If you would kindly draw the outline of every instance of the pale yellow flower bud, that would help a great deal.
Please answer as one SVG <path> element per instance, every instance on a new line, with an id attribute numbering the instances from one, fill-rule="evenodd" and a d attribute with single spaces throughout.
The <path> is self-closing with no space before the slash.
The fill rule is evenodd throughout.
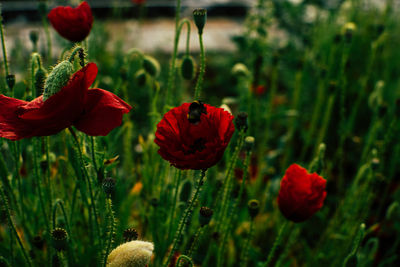
<path id="1" fill-rule="evenodd" d="M 107 267 L 145 267 L 150 261 L 154 247 L 154 244 L 150 242 L 136 240 L 134 241 L 128 242 L 121 245 L 114 249 L 108 256 L 107 263 Z"/>

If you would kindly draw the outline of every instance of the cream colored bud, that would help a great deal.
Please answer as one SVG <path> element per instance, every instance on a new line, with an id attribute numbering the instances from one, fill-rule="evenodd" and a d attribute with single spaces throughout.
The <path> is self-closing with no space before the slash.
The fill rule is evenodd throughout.
<path id="1" fill-rule="evenodd" d="M 135 240 L 136 241 L 131 241 L 123 244 L 114 249 L 108 256 L 107 261 L 107 267 L 145 267 L 150 261 L 154 248 L 154 244 L 150 242 Z"/>

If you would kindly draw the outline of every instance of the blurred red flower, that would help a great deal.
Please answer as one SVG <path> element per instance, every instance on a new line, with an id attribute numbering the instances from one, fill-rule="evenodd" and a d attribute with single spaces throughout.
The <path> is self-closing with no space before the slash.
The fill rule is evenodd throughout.
<path id="1" fill-rule="evenodd" d="M 257 95 L 257 96 L 261 96 L 265 94 L 267 90 L 266 86 L 262 85 L 258 85 L 258 86 L 253 87 L 253 93 Z"/>
<path id="2" fill-rule="evenodd" d="M 83 68 L 73 74 L 68 83 L 57 93 L 43 101 L 43 95 L 29 102 L 0 95 L 0 137 L 15 140 L 37 136 L 46 136 L 55 134 L 64 129 L 73 125 L 79 130 L 89 135 L 96 136 L 100 135 L 105 136 L 113 129 L 122 123 L 122 115 L 129 112 L 131 108 L 128 104 L 112 93 L 101 89 L 88 89 L 95 79 L 98 71 L 96 64 L 90 63 Z"/>
<path id="3" fill-rule="evenodd" d="M 145 0 L 131 0 L 132 3 L 140 5 L 141 4 L 143 4 L 147 1 Z"/>
<path id="4" fill-rule="evenodd" d="M 93 22 L 93 18 L 90 6 L 85 0 L 78 7 L 74 8 L 67 6 L 61 6 L 53 8 L 48 15 L 48 18 L 56 31 L 63 37 L 73 42 L 79 42 L 84 40 L 89 34 L 91 30 Z"/>
<path id="5" fill-rule="evenodd" d="M 312 216 L 316 212 L 322 208 L 324 200 L 327 194 L 325 190 L 326 180 L 317 174 L 315 173 L 309 174 L 306 169 L 296 164 L 292 164 L 287 170 L 281 182 L 280 190 L 278 196 L 278 204 L 281 212 L 287 219 L 296 222 L 301 222 L 306 220 Z"/>
<path id="6" fill-rule="evenodd" d="M 178 107 L 174 108 L 167 112 L 157 126 L 155 142 L 160 148 L 158 152 L 163 158 L 179 169 L 206 169 L 211 167 L 217 163 L 222 157 L 235 129 L 233 123 L 233 116 L 228 112 L 221 108 L 217 108 L 206 104 L 198 104 L 198 102 L 185 103 Z M 197 110 L 192 108 L 197 105 Z"/>

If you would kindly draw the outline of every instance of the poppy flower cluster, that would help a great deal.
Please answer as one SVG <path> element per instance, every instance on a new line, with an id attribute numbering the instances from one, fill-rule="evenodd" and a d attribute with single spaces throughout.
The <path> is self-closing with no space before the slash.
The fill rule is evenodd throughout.
<path id="1" fill-rule="evenodd" d="M 192 103 L 185 103 L 178 107 L 174 108 L 167 112 L 157 126 L 155 142 L 159 147 L 158 153 L 172 165 L 180 169 L 206 169 L 211 167 L 217 163 L 222 157 L 225 150 L 234 132 L 233 116 L 222 108 L 218 108 L 196 101 Z"/>
<path id="2" fill-rule="evenodd" d="M 281 212 L 287 219 L 296 222 L 301 222 L 307 220 L 315 213 L 322 208 L 325 199 L 327 194 L 325 190 L 326 184 L 326 180 L 317 174 L 315 173 L 309 174 L 306 169 L 296 164 L 292 164 L 286 171 L 285 175 L 282 179 L 277 201 Z"/>
<path id="3" fill-rule="evenodd" d="M 18 140 L 35 136 L 46 136 L 55 134 L 62 130 L 71 126 L 75 126 L 80 131 L 92 136 L 106 135 L 113 129 L 121 124 L 123 114 L 130 112 L 131 106 L 117 96 L 110 92 L 102 89 L 88 89 L 95 79 L 97 75 L 98 69 L 95 63 L 90 63 L 72 75 L 67 84 L 60 89 L 60 91 L 43 101 L 43 94 L 30 102 L 0 95 L 0 137 L 6 138 L 12 140 Z"/>
<path id="4" fill-rule="evenodd" d="M 63 37 L 73 42 L 79 42 L 84 40 L 89 34 L 91 30 L 93 22 L 93 18 L 90 5 L 85 1 L 75 8 L 67 6 L 61 6 L 53 8 L 48 14 L 48 18 L 51 24 L 58 33 Z"/>

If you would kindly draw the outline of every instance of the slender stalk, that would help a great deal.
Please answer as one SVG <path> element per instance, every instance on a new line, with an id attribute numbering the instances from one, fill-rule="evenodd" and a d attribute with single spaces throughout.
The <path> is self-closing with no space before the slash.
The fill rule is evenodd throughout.
<path id="1" fill-rule="evenodd" d="M 23 245 L 21 240 L 17 232 L 13 221 L 11 217 L 9 208 L 7 200 L 2 187 L 0 187 L 0 196 L 5 209 L 6 216 L 9 223 L 10 229 L 11 227 L 12 232 L 16 238 L 24 256 L 26 262 L 28 266 L 32 266 L 32 264 L 27 252 Z"/>
<path id="2" fill-rule="evenodd" d="M 181 178 L 182 171 L 177 169 L 176 170 L 174 177 L 174 195 L 172 203 L 172 210 L 170 213 L 169 225 L 168 236 L 167 240 L 170 240 L 171 235 L 172 231 L 174 215 L 176 206 L 178 193 L 179 189 L 179 186 Z"/>
<path id="3" fill-rule="evenodd" d="M 109 226 L 110 230 L 109 231 L 109 235 L 107 239 L 107 246 L 105 252 L 103 264 L 104 267 L 106 267 L 107 263 L 107 259 L 113 242 L 114 228 L 115 224 L 114 222 L 115 218 L 114 217 L 114 213 L 112 209 L 112 202 L 111 198 L 107 198 L 106 200 L 107 204 L 107 207 L 109 211 Z"/>
<path id="4" fill-rule="evenodd" d="M 268 256 L 267 261 L 265 264 L 265 267 L 273 266 L 274 263 L 277 255 L 276 254 L 281 243 L 283 235 L 288 225 L 288 221 L 286 219 L 284 223 L 281 227 L 278 235 L 272 247 Z"/>
<path id="5" fill-rule="evenodd" d="M 203 41 L 203 35 L 199 33 L 200 53 L 201 51 L 200 60 L 200 69 L 197 81 L 195 88 L 194 98 L 195 100 L 200 98 L 202 89 L 205 71 L 205 51 Z"/>
<path id="6" fill-rule="evenodd" d="M 193 240 L 189 250 L 187 254 L 187 256 L 192 257 L 192 255 L 195 251 L 197 248 L 198 242 L 203 231 L 203 227 L 200 226 L 196 232 L 196 233 Z"/>
<path id="7" fill-rule="evenodd" d="M 97 164 L 95 152 L 96 152 L 95 149 L 95 137 L 91 136 L 90 135 L 91 149 L 91 153 L 93 165 L 96 173 L 97 174 L 99 170 Z"/>
<path id="8" fill-rule="evenodd" d="M 66 212 L 65 213 L 64 202 L 60 199 L 56 199 L 53 205 L 53 215 L 52 219 L 53 223 L 53 229 L 57 228 L 56 227 L 56 219 L 57 207 L 60 207 L 64 218 L 65 222 L 66 229 L 69 235 L 71 235 L 71 233 L 70 229 Z"/>
<path id="9" fill-rule="evenodd" d="M 248 258 L 249 244 L 252 237 L 254 225 L 254 221 L 252 218 L 250 222 L 250 227 L 249 232 L 247 238 L 246 238 L 242 248 L 242 252 L 240 258 L 240 266 L 246 267 L 248 262 Z"/>
<path id="10" fill-rule="evenodd" d="M 175 251 L 177 250 L 179 242 L 182 237 L 182 234 L 185 227 L 188 222 L 188 218 L 192 212 L 192 211 L 194 207 L 194 202 L 196 201 L 201 188 L 204 182 L 205 177 L 207 169 L 205 169 L 201 171 L 200 177 L 194 194 L 191 199 L 188 203 L 188 207 L 186 208 L 182 218 L 180 222 L 176 233 L 175 236 L 171 250 L 167 259 L 166 262 L 164 262 L 163 266 L 166 267 L 170 261 Z"/>
<path id="11" fill-rule="evenodd" d="M 5 71 L 7 77 L 9 74 L 8 63 L 7 59 L 7 55 L 5 43 L 4 37 L 3 24 L 3 20 L 1 6 L 0 7 L 0 32 L 2 47 L 3 52 L 3 56 Z"/>

